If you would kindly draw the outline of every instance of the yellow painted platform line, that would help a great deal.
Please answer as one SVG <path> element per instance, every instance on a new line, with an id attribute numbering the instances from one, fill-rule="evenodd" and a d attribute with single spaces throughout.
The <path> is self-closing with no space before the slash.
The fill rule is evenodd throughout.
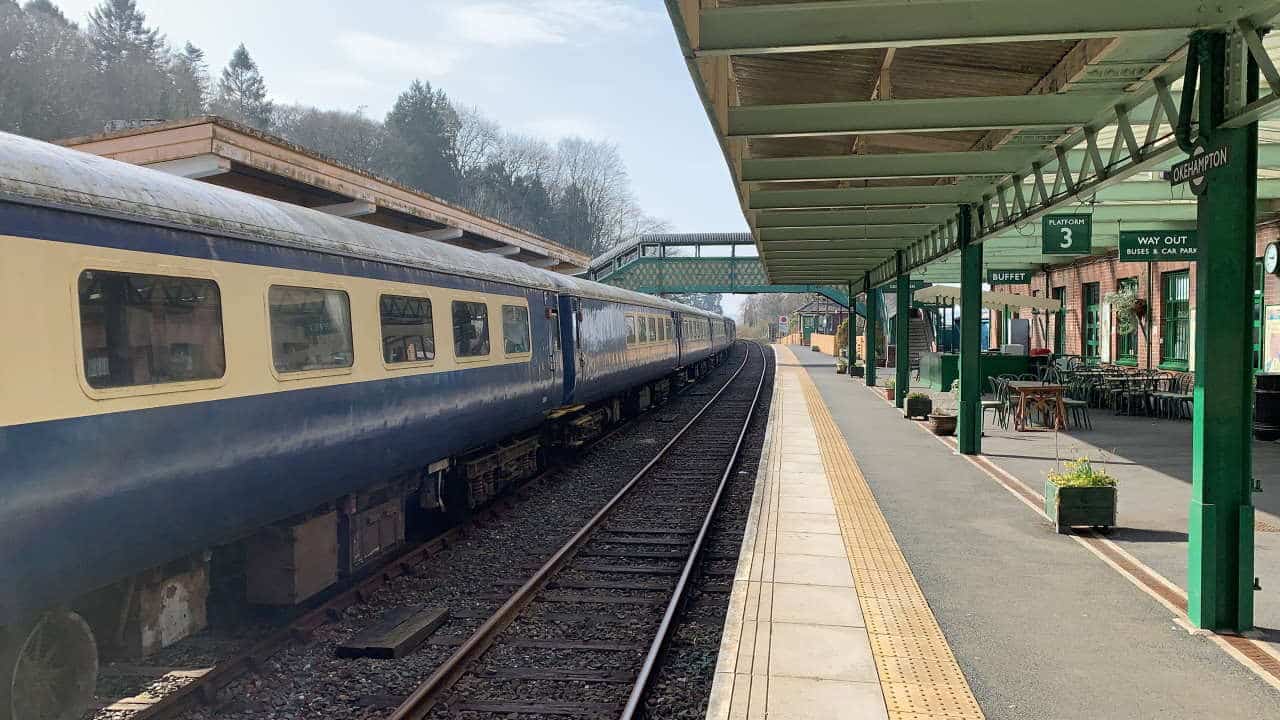
<path id="1" fill-rule="evenodd" d="M 974 696 L 857 463 L 808 372 L 801 367 L 799 374 L 836 508 L 836 512 L 848 557 L 890 720 L 981 720 L 985 717 Z M 776 345 L 780 367 L 799 365 L 790 349 Z"/>

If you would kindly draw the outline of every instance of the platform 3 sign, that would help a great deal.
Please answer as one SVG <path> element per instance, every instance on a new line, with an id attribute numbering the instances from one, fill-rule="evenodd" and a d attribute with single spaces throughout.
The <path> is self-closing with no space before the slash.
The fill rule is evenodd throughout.
<path id="1" fill-rule="evenodd" d="M 1199 253 L 1199 240 L 1197 231 L 1192 230 L 1184 231 L 1121 231 L 1119 235 L 1119 261 L 1124 262 L 1198 261 Z"/>
<path id="2" fill-rule="evenodd" d="M 1042 217 L 1042 254 L 1088 254 L 1091 250 L 1092 214 L 1049 214 Z"/>

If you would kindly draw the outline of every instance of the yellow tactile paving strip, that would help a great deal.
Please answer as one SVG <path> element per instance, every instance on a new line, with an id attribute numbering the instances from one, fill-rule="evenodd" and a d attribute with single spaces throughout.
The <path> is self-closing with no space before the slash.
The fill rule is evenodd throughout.
<path id="1" fill-rule="evenodd" d="M 806 370 L 798 369 L 827 477 L 831 486 L 837 516 L 848 557 L 890 720 L 969 720 L 985 718 L 937 622 L 909 568 L 848 445 Z M 776 346 L 780 373 L 786 365 L 799 365 L 789 348 Z"/>

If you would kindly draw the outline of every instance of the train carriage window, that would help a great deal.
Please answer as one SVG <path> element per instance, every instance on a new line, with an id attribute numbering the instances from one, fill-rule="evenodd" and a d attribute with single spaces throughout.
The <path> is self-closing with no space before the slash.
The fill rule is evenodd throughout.
<path id="1" fill-rule="evenodd" d="M 85 375 L 90 387 L 101 389 L 221 378 L 226 370 L 219 287 L 212 280 L 131 273 L 86 270 L 77 278 Z"/>
<path id="2" fill-rule="evenodd" d="M 637 340 L 640 345 L 649 342 L 648 327 L 644 316 L 637 316 Z"/>
<path id="3" fill-rule="evenodd" d="M 530 323 L 528 310 L 524 307 L 509 305 L 502 305 L 503 321 L 504 351 L 507 354 L 518 354 L 530 352 Z"/>
<path id="4" fill-rule="evenodd" d="M 651 316 L 646 318 L 646 322 L 648 327 L 649 338 L 651 342 L 658 341 L 656 318 Z"/>
<path id="5" fill-rule="evenodd" d="M 380 317 L 384 363 L 391 364 L 431 361 L 435 358 L 433 322 L 431 301 L 426 298 L 383 294 L 380 298 Z"/>
<path id="6" fill-rule="evenodd" d="M 354 359 L 349 297 L 345 291 L 317 288 L 271 285 L 268 294 L 273 364 L 277 372 L 286 373 L 351 367 Z"/>
<path id="7" fill-rule="evenodd" d="M 481 302 L 452 301 L 452 310 L 455 353 L 458 358 L 487 356 L 490 352 L 489 325 L 486 304 Z"/>
<path id="8" fill-rule="evenodd" d="M 627 345 L 635 345 L 637 341 L 636 326 L 636 318 L 631 315 L 626 315 L 627 335 Z"/>
<path id="9" fill-rule="evenodd" d="M 664 324 L 666 333 L 666 337 L 668 341 L 674 340 L 673 321 L 669 318 L 664 319 Z"/>

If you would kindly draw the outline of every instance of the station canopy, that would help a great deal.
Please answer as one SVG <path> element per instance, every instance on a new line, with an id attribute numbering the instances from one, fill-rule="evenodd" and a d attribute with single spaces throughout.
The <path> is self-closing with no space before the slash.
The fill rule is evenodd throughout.
<path id="1" fill-rule="evenodd" d="M 1244 88 L 1231 89 L 1229 124 L 1243 125 L 1277 110 L 1280 76 L 1270 55 L 1277 46 L 1261 32 L 1280 12 L 1280 2 L 1167 0 L 1155 3 L 1102 0 L 837 0 L 826 2 L 731 0 L 667 0 L 679 43 L 733 176 L 734 185 L 770 282 L 778 284 L 853 283 L 854 292 L 883 284 L 904 271 L 931 282 L 957 282 L 957 207 L 971 204 L 979 217 L 974 237 L 984 244 L 984 263 L 995 269 L 1039 269 L 1079 258 L 1044 252 L 1041 219 L 1050 213 L 1090 214 L 1092 223 L 1091 255 L 1115 250 L 1121 230 L 1178 231 L 1196 227 L 1196 200 L 1186 185 L 1173 187 L 1161 174 L 1184 156 L 1175 137 L 1190 32 L 1199 29 L 1231 30 L 1237 59 L 1256 58 L 1263 76 L 1261 98 L 1246 103 Z M 1258 212 L 1264 218 L 1280 211 L 1280 131 L 1264 122 L 1260 130 Z"/>

